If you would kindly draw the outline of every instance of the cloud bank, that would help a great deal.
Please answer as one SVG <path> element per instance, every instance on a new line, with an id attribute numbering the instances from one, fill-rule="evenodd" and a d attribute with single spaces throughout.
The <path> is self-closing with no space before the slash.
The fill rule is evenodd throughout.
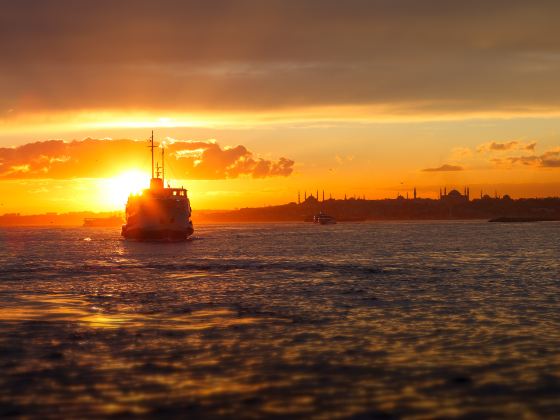
<path id="1" fill-rule="evenodd" d="M 19 0 L 2 3 L 0 53 L 3 58 L 0 82 L 0 119 L 28 112 L 85 109 L 156 109 L 179 110 L 187 113 L 199 110 L 266 110 L 290 107 L 348 105 L 377 105 L 396 113 L 448 113 L 534 110 L 556 112 L 560 103 L 560 27 L 557 23 L 560 7 L 558 1 L 486 0 L 452 2 L 445 0 L 350 0 L 342 2 L 337 0 L 255 0 L 225 1 L 133 0 L 82 2 L 71 0 Z"/>
<path id="2" fill-rule="evenodd" d="M 60 140 L 51 140 L 25 144 L 14 148 L 0 148 L 0 179 L 42 179 L 102 178 L 114 176 L 125 170 L 135 168 L 150 168 L 149 156 L 146 142 L 126 139 L 120 140 L 87 139 L 68 142 Z M 180 141 L 170 140 L 166 150 L 166 173 L 178 179 L 217 179 L 234 178 L 243 175 L 259 178 L 290 175 L 293 170 L 294 161 L 283 157 L 275 161 L 256 157 L 245 146 L 227 147 L 222 148 L 216 141 Z"/>

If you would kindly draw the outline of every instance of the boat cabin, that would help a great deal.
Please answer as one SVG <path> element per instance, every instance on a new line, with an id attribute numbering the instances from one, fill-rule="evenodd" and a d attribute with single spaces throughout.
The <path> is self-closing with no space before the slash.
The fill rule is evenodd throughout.
<path id="1" fill-rule="evenodd" d="M 162 178 L 152 178 L 150 181 L 150 187 L 146 192 L 160 196 L 166 196 L 171 197 L 169 196 L 182 197 L 187 197 L 187 190 L 183 188 L 165 188 L 163 182 Z"/>

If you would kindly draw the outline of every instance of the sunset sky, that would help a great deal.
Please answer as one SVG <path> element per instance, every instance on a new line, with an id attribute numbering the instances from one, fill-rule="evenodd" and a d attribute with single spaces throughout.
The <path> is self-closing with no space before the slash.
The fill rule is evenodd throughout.
<path id="1" fill-rule="evenodd" d="M 337 198 L 354 195 L 375 198 L 393 197 L 417 187 L 420 197 L 436 197 L 440 187 L 471 188 L 471 195 L 496 192 L 513 196 L 560 196 L 560 3 L 552 1 L 448 1 L 441 0 L 299 1 L 36 1 L 3 2 L 0 18 L 0 213 L 122 209 L 129 189 L 148 180 L 150 164 L 146 140 L 154 129 L 156 141 L 166 141 L 171 184 L 189 188 L 193 209 L 214 209 L 279 204 L 297 200 L 297 192 L 323 190 Z"/>

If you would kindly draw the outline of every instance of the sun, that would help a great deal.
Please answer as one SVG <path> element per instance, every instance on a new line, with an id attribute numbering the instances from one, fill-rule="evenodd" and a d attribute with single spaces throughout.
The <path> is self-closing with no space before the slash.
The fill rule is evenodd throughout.
<path id="1" fill-rule="evenodd" d="M 108 179 L 104 180 L 102 193 L 104 197 L 105 204 L 118 210 L 123 209 L 130 194 L 138 194 L 144 189 L 149 188 L 149 176 L 145 172 L 138 170 L 130 170 Z"/>

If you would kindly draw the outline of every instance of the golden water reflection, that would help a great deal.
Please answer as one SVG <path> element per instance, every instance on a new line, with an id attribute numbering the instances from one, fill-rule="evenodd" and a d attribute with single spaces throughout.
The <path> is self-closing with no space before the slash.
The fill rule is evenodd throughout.
<path id="1" fill-rule="evenodd" d="M 105 311 L 101 308 L 92 305 L 88 302 L 70 295 L 39 296 L 35 295 L 19 296 L 17 300 L 0 306 L 0 319 L 5 322 L 42 321 L 58 322 L 63 321 L 74 322 L 92 328 L 105 328 L 109 329 L 151 327 L 162 324 L 166 330 L 189 330 L 193 331 L 214 328 L 225 328 L 238 325 L 247 325 L 260 321 L 256 318 L 247 316 L 239 317 L 237 311 L 226 308 L 204 309 L 189 311 L 181 316 L 164 313 L 151 314 L 128 312 L 130 311 L 116 312 Z"/>

